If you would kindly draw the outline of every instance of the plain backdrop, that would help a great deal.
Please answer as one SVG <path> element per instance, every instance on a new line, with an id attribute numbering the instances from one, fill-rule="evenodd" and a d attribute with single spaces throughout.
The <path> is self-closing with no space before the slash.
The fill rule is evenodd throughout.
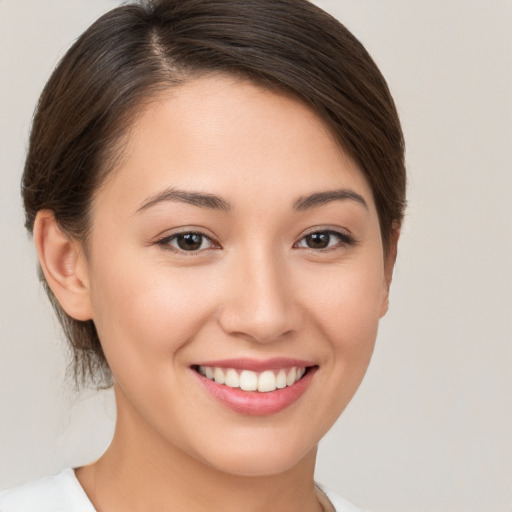
<path id="1" fill-rule="evenodd" d="M 326 0 L 317 2 L 347 25 L 365 44 L 386 77 L 398 106 L 406 136 L 409 179 L 409 205 L 392 289 L 391 310 L 381 325 L 375 355 L 364 383 L 345 413 L 320 445 L 317 480 L 373 512 L 512 512 L 512 153 L 512 2 L 508 0 Z M 86 392 L 76 396 L 66 376 L 65 347 L 45 296 L 37 280 L 34 250 L 24 231 L 19 185 L 33 108 L 48 75 L 70 44 L 97 16 L 120 3 L 113 0 L 0 0 L 0 251 L 0 488 L 91 461 L 108 445 L 115 417 L 111 392 Z"/>

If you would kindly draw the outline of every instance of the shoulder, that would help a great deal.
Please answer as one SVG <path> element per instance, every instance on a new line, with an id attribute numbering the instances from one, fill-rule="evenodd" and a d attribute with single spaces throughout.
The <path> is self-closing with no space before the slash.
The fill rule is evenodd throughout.
<path id="1" fill-rule="evenodd" d="M 322 485 L 316 484 L 320 489 L 327 497 L 333 506 L 336 512 L 365 512 L 363 509 L 355 505 L 339 495 Z"/>
<path id="2" fill-rule="evenodd" d="M 57 475 L 49 476 L 0 492 L 0 512 L 96 512 L 79 483 L 72 469 L 67 469 Z"/>

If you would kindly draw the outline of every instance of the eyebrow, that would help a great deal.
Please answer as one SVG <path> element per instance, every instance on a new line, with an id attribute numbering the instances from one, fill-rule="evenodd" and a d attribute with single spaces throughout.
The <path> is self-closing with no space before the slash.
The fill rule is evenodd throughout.
<path id="1" fill-rule="evenodd" d="M 187 203 L 198 207 L 211 209 L 228 213 L 232 210 L 232 205 L 226 200 L 218 196 L 213 194 L 190 191 L 186 191 L 173 188 L 170 188 L 145 199 L 137 209 L 136 214 L 160 203 L 170 201 Z M 356 192 L 350 189 L 343 188 L 335 190 L 314 193 L 307 196 L 302 196 L 294 202 L 293 208 L 297 211 L 303 211 L 323 205 L 335 201 L 342 200 L 353 200 L 362 205 L 368 210 L 368 206 L 364 198 Z"/>
<path id="2" fill-rule="evenodd" d="M 315 193 L 299 198 L 294 204 L 294 209 L 298 211 L 302 211 L 317 207 L 334 201 L 342 200 L 352 200 L 364 206 L 367 210 L 369 209 L 366 200 L 359 194 L 351 189 L 344 188 L 335 190 Z"/>
<path id="3" fill-rule="evenodd" d="M 181 202 L 204 208 L 227 212 L 231 211 L 231 206 L 229 202 L 214 194 L 196 192 L 179 190 L 174 188 L 169 188 L 144 200 L 141 205 L 137 208 L 136 212 L 138 213 L 147 209 L 159 203 L 168 201 Z"/>

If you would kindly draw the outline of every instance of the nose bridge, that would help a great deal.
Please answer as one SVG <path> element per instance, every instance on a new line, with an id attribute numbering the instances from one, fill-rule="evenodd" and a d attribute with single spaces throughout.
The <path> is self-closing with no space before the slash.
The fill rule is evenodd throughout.
<path id="1" fill-rule="evenodd" d="M 229 300 L 223 304 L 220 322 L 223 329 L 231 334 L 243 335 L 259 342 L 268 342 L 276 340 L 283 335 L 298 330 L 300 322 L 300 314 L 298 306 L 295 302 L 291 283 L 289 277 L 289 269 L 283 256 L 271 246 L 254 248 L 248 251 L 236 258 L 229 279 Z"/>

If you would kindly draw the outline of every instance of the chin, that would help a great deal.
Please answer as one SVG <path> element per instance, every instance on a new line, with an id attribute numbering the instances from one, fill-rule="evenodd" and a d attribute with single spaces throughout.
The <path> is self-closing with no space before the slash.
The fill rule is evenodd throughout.
<path id="1" fill-rule="evenodd" d="M 220 450 L 202 457 L 202 461 L 211 467 L 221 472 L 244 477 L 263 477 L 281 474 L 292 470 L 306 458 L 311 458 L 313 467 L 317 449 L 317 443 L 305 451 L 305 442 L 285 446 L 288 443 L 276 441 L 269 443 L 262 447 L 257 441 L 253 442 L 248 438 L 246 446 L 237 450 L 235 444 L 228 450 Z"/>

